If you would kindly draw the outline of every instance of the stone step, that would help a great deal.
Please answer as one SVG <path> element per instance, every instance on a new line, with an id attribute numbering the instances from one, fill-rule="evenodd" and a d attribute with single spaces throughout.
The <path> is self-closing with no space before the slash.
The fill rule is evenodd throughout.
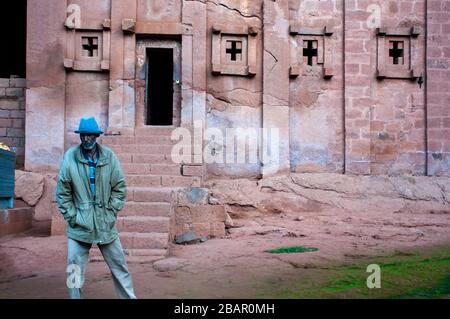
<path id="1" fill-rule="evenodd" d="M 147 164 L 175 164 L 172 160 L 170 155 L 158 154 L 128 154 L 129 156 L 130 157 L 126 156 L 123 158 L 125 159 L 124 163 L 134 163 L 138 164 L 142 163 Z M 121 155 L 126 155 L 124 154 L 117 154 L 118 158 Z"/>
<path id="2" fill-rule="evenodd" d="M 145 154 L 162 154 L 170 156 L 174 147 L 171 145 L 136 145 L 136 147 L 137 151 L 134 153 Z"/>
<path id="3" fill-rule="evenodd" d="M 126 202 L 126 203 L 123 209 L 119 214 L 119 217 L 135 216 L 158 217 L 168 217 L 171 211 L 171 207 L 172 207 L 171 203 L 165 202 Z"/>
<path id="4" fill-rule="evenodd" d="M 129 153 L 116 153 L 116 155 L 122 165 L 125 164 L 160 164 L 173 165 L 190 164 L 188 163 L 180 163 L 180 160 L 174 161 L 172 158 L 171 154 L 149 154 L 135 153 L 137 154 Z"/>
<path id="5" fill-rule="evenodd" d="M 169 217 L 153 216 L 125 216 L 123 217 L 118 217 L 116 222 L 117 228 L 119 232 L 127 232 L 150 233 L 167 233 L 169 230 L 169 224 L 170 220 Z"/>
<path id="6" fill-rule="evenodd" d="M 128 256 L 128 255 L 124 258 L 126 258 L 127 264 L 146 263 L 152 263 L 165 258 L 167 257 L 163 256 Z M 103 256 L 99 255 L 101 256 L 90 256 L 89 258 L 90 262 L 104 262 Z"/>
<path id="7" fill-rule="evenodd" d="M 123 247 L 127 249 L 167 249 L 169 240 L 169 233 L 148 233 L 126 232 L 120 232 L 119 235 Z"/>
<path id="8" fill-rule="evenodd" d="M 164 175 L 181 176 L 181 165 L 179 164 L 138 164 L 134 163 L 132 164 L 127 164 L 125 163 L 121 165 L 123 170 L 126 175 Z"/>
<path id="9" fill-rule="evenodd" d="M 171 136 L 172 131 L 177 128 L 176 127 L 170 126 L 148 126 L 146 127 L 139 127 L 135 128 L 135 136 L 138 137 L 144 136 L 145 137 L 159 135 Z"/>
<path id="10" fill-rule="evenodd" d="M 134 187 L 148 187 L 161 186 L 161 176 L 157 175 L 126 175 L 125 177 L 127 186 Z"/>
<path id="11" fill-rule="evenodd" d="M 135 144 L 146 145 L 173 145 L 178 143 L 179 142 L 177 139 L 173 140 L 172 141 L 171 136 L 170 134 L 168 135 L 163 135 L 143 136 L 136 136 L 135 139 Z"/>
<path id="12" fill-rule="evenodd" d="M 177 188 L 149 187 L 150 188 L 140 187 L 128 187 L 128 193 L 127 200 L 134 202 L 164 202 L 171 203 L 175 198 L 175 193 L 177 190 Z"/>
<path id="13" fill-rule="evenodd" d="M 136 144 L 136 140 L 135 136 L 127 136 L 118 135 L 114 136 L 103 136 L 98 139 L 99 143 L 106 146 L 111 148 L 112 145 L 131 144 Z"/>
<path id="14" fill-rule="evenodd" d="M 167 175 L 169 176 L 162 176 L 161 179 L 161 185 L 164 187 L 201 187 L 202 185 L 202 177 L 196 176 L 171 176 Z"/>
<path id="15" fill-rule="evenodd" d="M 125 254 L 127 263 L 149 263 L 166 258 L 168 254 L 168 249 L 124 249 Z M 98 247 L 94 246 L 90 251 L 90 254 L 89 258 L 91 262 L 104 262 L 104 259 Z"/>
<path id="16" fill-rule="evenodd" d="M 130 163 L 134 162 L 132 160 L 132 154 L 116 154 L 116 155 L 118 159 L 121 164 L 121 165 L 129 163 Z"/>
<path id="17" fill-rule="evenodd" d="M 141 164 L 131 163 L 122 163 L 121 166 L 124 173 L 125 174 L 132 175 L 136 174 L 137 175 L 142 174 L 140 175 L 150 174 L 150 164 L 146 164 L 140 163 Z"/>
<path id="18" fill-rule="evenodd" d="M 166 175 L 177 176 L 181 176 L 181 166 L 183 165 L 177 164 L 151 164 L 150 169 L 152 175 L 162 175 L 160 176 Z"/>
<path id="19" fill-rule="evenodd" d="M 151 154 L 149 155 L 156 154 L 161 154 L 170 156 L 166 158 L 170 158 L 173 146 L 171 145 L 147 145 L 125 144 L 120 144 L 118 145 L 110 145 L 110 148 L 117 154 Z"/>
<path id="20" fill-rule="evenodd" d="M 149 174 L 147 175 L 126 175 L 126 182 L 128 186 L 133 187 L 153 187 L 157 186 L 170 187 L 201 187 L 202 183 L 202 178 L 199 176 L 183 176 L 161 175 L 153 175 Z"/>
<path id="21" fill-rule="evenodd" d="M 106 136 L 102 138 L 99 142 L 107 146 L 116 145 L 127 145 L 131 144 L 152 145 L 172 145 L 177 143 L 177 140 L 172 141 L 170 134 L 168 135 L 163 135 L 141 136 Z"/>

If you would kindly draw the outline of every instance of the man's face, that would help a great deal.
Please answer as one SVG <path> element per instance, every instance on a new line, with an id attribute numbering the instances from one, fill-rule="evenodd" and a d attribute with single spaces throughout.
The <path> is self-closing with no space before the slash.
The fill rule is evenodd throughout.
<path id="1" fill-rule="evenodd" d="M 87 150 L 93 150 L 96 145 L 96 139 L 100 136 L 97 134 L 80 134 L 80 138 L 82 145 L 83 148 Z"/>

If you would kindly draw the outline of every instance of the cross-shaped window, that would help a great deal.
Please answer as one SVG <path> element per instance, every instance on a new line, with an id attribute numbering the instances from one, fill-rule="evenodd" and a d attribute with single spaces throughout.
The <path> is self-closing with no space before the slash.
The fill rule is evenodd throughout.
<path id="1" fill-rule="evenodd" d="M 304 47 L 303 48 L 303 56 L 308 58 L 308 65 L 312 66 L 313 65 L 314 57 L 317 57 L 318 55 L 318 41 L 314 40 L 307 40 L 303 41 L 303 43 Z"/>
<path id="2" fill-rule="evenodd" d="M 404 42 L 402 41 L 390 41 L 389 57 L 391 62 L 396 65 L 400 64 L 404 64 Z"/>
<path id="3" fill-rule="evenodd" d="M 242 59 L 242 41 L 238 41 L 230 40 L 226 42 L 226 53 L 229 58 L 230 61 L 241 61 Z"/>
<path id="4" fill-rule="evenodd" d="M 92 57 L 97 57 L 98 55 L 98 37 L 82 37 L 82 44 L 83 52 L 83 56 Z"/>

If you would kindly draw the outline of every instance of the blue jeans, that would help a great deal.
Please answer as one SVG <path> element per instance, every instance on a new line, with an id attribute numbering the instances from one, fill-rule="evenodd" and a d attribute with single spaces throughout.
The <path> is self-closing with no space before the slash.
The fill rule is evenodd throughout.
<path id="1" fill-rule="evenodd" d="M 111 272 L 116 292 L 120 299 L 136 299 L 133 287 L 131 276 L 129 272 L 120 240 L 117 238 L 116 240 L 108 244 L 98 246 Z M 68 265 L 67 271 L 68 275 L 67 282 L 66 282 L 69 289 L 69 297 L 72 299 L 82 299 L 82 289 L 84 284 L 86 267 L 89 257 L 89 251 L 92 245 L 68 238 L 68 257 L 67 261 Z"/>

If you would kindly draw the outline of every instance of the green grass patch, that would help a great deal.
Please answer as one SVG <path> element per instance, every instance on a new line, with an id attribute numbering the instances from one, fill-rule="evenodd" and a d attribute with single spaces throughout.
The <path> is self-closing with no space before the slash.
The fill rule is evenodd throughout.
<path id="1" fill-rule="evenodd" d="M 314 252 L 319 250 L 320 249 L 310 247 L 298 246 L 292 246 L 288 247 L 283 247 L 275 249 L 267 250 L 266 251 L 266 252 L 274 254 L 286 254 L 297 253 Z"/>
<path id="2" fill-rule="evenodd" d="M 411 252 L 393 254 L 388 256 L 370 257 L 362 257 L 347 265 L 338 264 L 307 269 L 300 268 L 296 274 L 287 275 L 284 280 L 279 280 L 277 285 L 265 288 L 257 293 L 257 298 L 299 298 L 311 298 L 315 299 L 328 298 L 336 299 L 345 298 L 362 298 L 366 299 L 379 298 L 385 299 L 416 298 L 424 299 L 433 298 L 450 298 L 450 247 L 442 247 L 438 248 L 425 248 Z M 381 269 L 381 289 L 368 289 L 367 284 L 367 277 L 372 274 L 366 271 L 369 264 L 378 264 Z"/>
<path id="3" fill-rule="evenodd" d="M 395 299 L 433 299 L 446 298 L 450 298 L 450 274 L 441 280 L 434 286 L 426 289 L 421 288 L 417 289 L 413 289 L 413 290 L 403 295 L 394 296 Z"/>

